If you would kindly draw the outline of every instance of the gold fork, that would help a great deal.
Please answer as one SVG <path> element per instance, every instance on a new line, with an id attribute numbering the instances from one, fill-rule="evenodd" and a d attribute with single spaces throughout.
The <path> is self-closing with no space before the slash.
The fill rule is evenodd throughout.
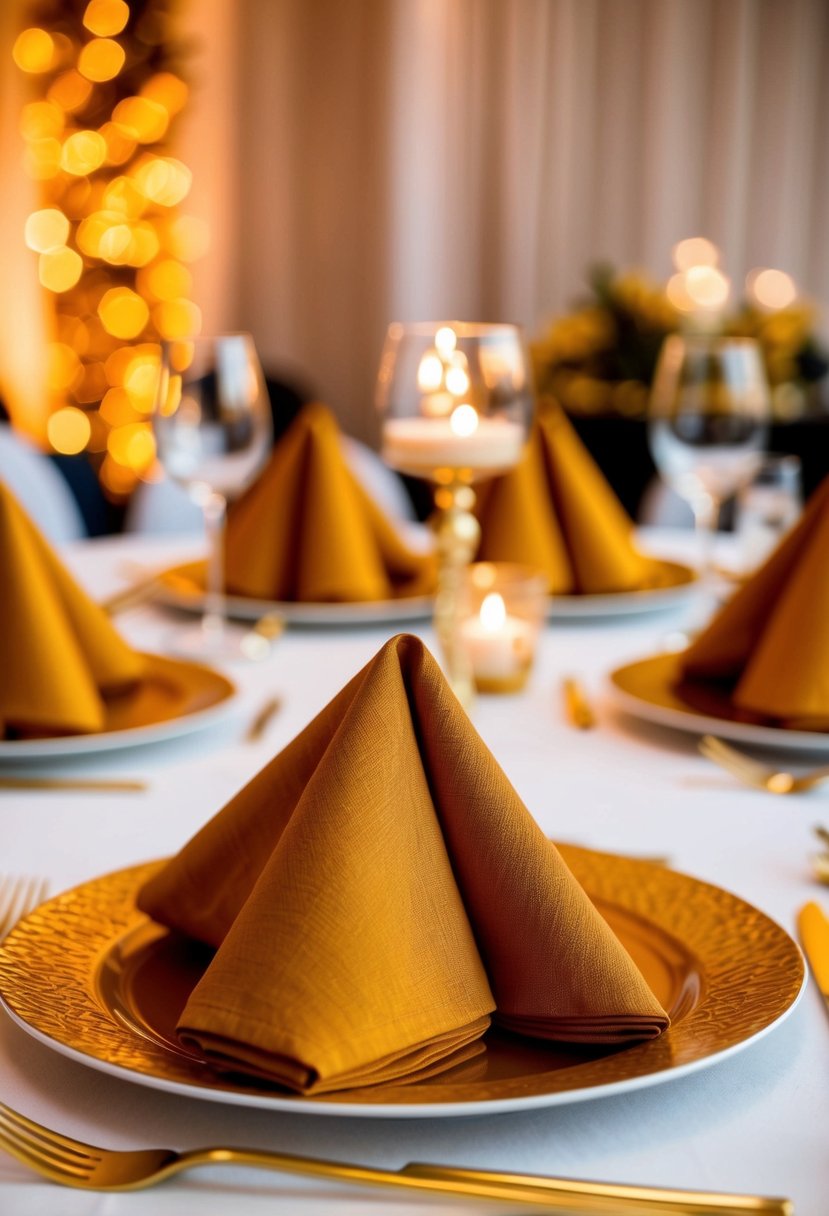
<path id="1" fill-rule="evenodd" d="M 697 746 L 702 754 L 728 771 L 748 785 L 777 794 L 787 794 L 804 792 L 829 779 L 829 766 L 820 767 L 798 776 L 786 770 L 779 770 L 752 759 L 714 736 L 704 735 Z"/>
<path id="2" fill-rule="evenodd" d="M 211 1164 L 238 1164 L 355 1183 L 526 1203 L 552 1211 L 612 1216 L 642 1216 L 642 1212 L 728 1216 L 793 1216 L 793 1206 L 787 1199 L 658 1189 L 411 1163 L 397 1171 L 279 1153 L 239 1148 L 207 1148 L 182 1152 L 165 1149 L 125 1151 L 96 1147 L 59 1134 L 0 1104 L 0 1145 L 19 1160 L 52 1181 L 73 1187 L 91 1190 L 122 1191 L 144 1189 L 189 1168 Z"/>
<path id="3" fill-rule="evenodd" d="M 41 877 L 24 875 L 16 876 L 0 876 L 0 940 L 2 940 L 20 919 L 44 900 L 48 892 L 48 881 Z"/>

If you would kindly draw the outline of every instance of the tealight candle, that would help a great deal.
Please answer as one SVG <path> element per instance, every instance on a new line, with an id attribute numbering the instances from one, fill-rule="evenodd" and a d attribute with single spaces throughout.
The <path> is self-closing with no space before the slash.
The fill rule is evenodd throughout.
<path id="1" fill-rule="evenodd" d="M 448 417 L 422 417 L 388 418 L 383 425 L 382 458 L 392 467 L 414 476 L 431 477 L 437 469 L 468 469 L 494 475 L 514 466 L 519 459 L 525 438 L 525 427 L 504 417 L 481 417 L 469 404 L 459 404 Z"/>
<path id="2" fill-rule="evenodd" d="M 525 684 L 533 660 L 535 631 L 530 622 L 508 615 L 503 597 L 496 592 L 490 592 L 482 601 L 478 615 L 471 617 L 461 623 L 461 637 L 470 659 L 475 683 L 480 691 L 500 692 L 517 691 Z"/>

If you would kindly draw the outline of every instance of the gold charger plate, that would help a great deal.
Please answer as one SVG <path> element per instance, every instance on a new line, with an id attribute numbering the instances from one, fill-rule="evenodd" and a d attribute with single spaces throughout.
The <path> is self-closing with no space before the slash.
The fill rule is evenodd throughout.
<path id="1" fill-rule="evenodd" d="M 105 699 L 105 725 L 103 731 L 96 733 L 0 740 L 0 760 L 65 756 L 135 746 L 186 734 L 205 726 L 226 709 L 236 690 L 231 682 L 213 669 L 191 662 L 145 653 L 147 664 L 144 676 L 132 690 Z"/>
<path id="2" fill-rule="evenodd" d="M 578 619 L 598 617 L 613 617 L 660 611 L 676 607 L 685 602 L 694 592 L 694 584 L 697 579 L 696 571 L 687 565 L 662 559 L 653 559 L 658 569 L 659 579 L 657 585 L 639 590 L 598 594 L 553 595 L 551 599 L 550 616 L 554 619 Z"/>
<path id="3" fill-rule="evenodd" d="M 748 744 L 786 750 L 805 751 L 829 755 L 829 727 L 808 729 L 806 721 L 772 722 L 758 715 L 737 709 L 729 701 L 726 690 L 710 685 L 680 680 L 680 654 L 663 653 L 630 663 L 613 671 L 609 677 L 615 700 L 621 708 L 635 716 L 656 724 L 700 735 L 708 733 Z"/>
<path id="4" fill-rule="evenodd" d="M 238 620 L 257 620 L 266 614 L 277 613 L 290 625 L 321 626 L 366 625 L 431 619 L 434 603 L 433 596 L 409 596 L 377 601 L 343 602 L 311 602 L 262 600 L 235 595 L 227 595 L 224 601 L 228 615 Z M 159 574 L 157 600 L 171 607 L 198 613 L 204 610 L 205 595 L 203 582 L 199 576 L 204 563 L 193 562 L 173 567 Z"/>
<path id="5" fill-rule="evenodd" d="M 52 899 L 21 922 L 0 946 L 0 999 L 14 1020 L 35 1038 L 63 1054 L 118 1077 L 182 1095 L 277 1110 L 334 1115 L 404 1117 L 466 1116 L 520 1110 L 604 1096 L 667 1080 L 718 1061 L 764 1035 L 793 1009 L 804 984 L 803 960 L 793 940 L 767 916 L 729 892 L 651 863 L 560 845 L 563 856 L 640 967 L 673 1021 L 670 1030 L 657 1040 L 622 1048 L 551 1045 L 491 1030 L 483 1056 L 424 1083 L 349 1090 L 316 1098 L 299 1097 L 255 1081 L 235 1083 L 181 1048 L 173 1029 L 183 1003 L 209 960 L 210 952 L 164 930 L 135 908 L 135 893 L 160 863 L 150 863 L 98 878 Z"/>

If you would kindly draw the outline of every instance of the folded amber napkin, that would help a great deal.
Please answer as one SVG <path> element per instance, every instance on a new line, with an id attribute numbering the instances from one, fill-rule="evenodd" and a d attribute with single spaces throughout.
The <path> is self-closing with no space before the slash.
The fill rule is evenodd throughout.
<path id="1" fill-rule="evenodd" d="M 226 584 L 228 592 L 252 598 L 282 601 L 370 601 L 426 594 L 434 589 L 435 567 L 433 556 L 411 552 L 382 511 L 350 472 L 342 453 L 340 432 L 332 413 L 322 404 L 312 403 L 305 406 L 275 448 L 264 472 L 229 512 L 226 536 Z"/>
<path id="2" fill-rule="evenodd" d="M 524 455 L 517 468 L 479 488 L 478 515 L 482 533 L 478 560 L 518 562 L 545 572 L 553 594 L 603 593 L 624 592 L 659 586 L 664 582 L 662 564 L 639 553 L 633 542 L 633 524 L 561 408 L 549 402 L 540 413 Z"/>
<path id="3" fill-rule="evenodd" d="M 139 903 L 154 919 L 218 948 L 180 1016 L 179 1034 L 222 1067 L 262 1074 L 305 1094 L 363 1085 L 416 1080 L 452 1065 L 485 1032 L 492 1011 L 503 1025 L 522 1034 L 576 1042 L 615 1043 L 659 1035 L 669 1021 L 625 951 L 518 797 L 451 692 L 434 659 L 418 639 L 403 634 L 389 641 L 284 751 L 275 758 L 140 891 Z"/>
<path id="4" fill-rule="evenodd" d="M 80 588 L 46 540 L 5 485 L 0 482 L 0 567 L 3 571 L 3 591 L 0 606 L 0 736 L 96 732 L 104 727 L 104 695 L 124 690 L 140 677 L 147 661 L 128 646 L 111 625 L 104 611 Z"/>
<path id="5" fill-rule="evenodd" d="M 753 576 L 733 596 L 681 658 L 682 676 L 691 681 L 715 681 L 730 689 L 730 700 L 736 707 L 776 719 L 803 720 L 815 719 L 816 729 L 829 729 L 829 476 L 811 495 L 800 521 Z"/>

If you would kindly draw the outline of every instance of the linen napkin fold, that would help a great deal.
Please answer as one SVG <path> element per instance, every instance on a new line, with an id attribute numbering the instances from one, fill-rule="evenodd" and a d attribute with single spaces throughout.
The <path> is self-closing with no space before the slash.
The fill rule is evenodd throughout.
<path id="1" fill-rule="evenodd" d="M 403 542 L 394 527 L 349 470 L 342 453 L 339 429 L 331 412 L 319 402 L 305 405 L 272 453 L 271 459 L 259 478 L 229 511 L 225 547 L 226 588 L 230 593 L 254 598 L 284 601 L 372 601 L 425 594 L 434 590 L 435 568 L 433 556 L 414 553 Z"/>
<path id="2" fill-rule="evenodd" d="M 464 713 L 433 658 L 417 638 L 401 635 L 389 641 L 282 753 L 277 756 L 140 891 L 138 905 L 158 921 L 218 948 L 178 1020 L 180 1036 L 221 1067 L 261 1074 L 303 1093 L 417 1079 L 455 1064 L 484 1033 L 492 1011 L 506 1028 L 533 1036 L 584 1043 L 618 1043 L 657 1036 L 669 1021 L 629 956 L 529 813 Z"/>
<path id="3" fill-rule="evenodd" d="M 3 571 L 4 588 L 0 603 L 0 736 L 96 732 L 104 728 L 104 694 L 125 690 L 141 676 L 146 661 L 123 641 L 101 608 L 80 588 L 42 534 L 6 486 L 0 481 L 0 567 Z"/>
<path id="4" fill-rule="evenodd" d="M 760 569 L 737 591 L 680 659 L 684 678 L 695 681 L 716 681 L 730 689 L 730 699 L 736 707 L 776 719 L 815 720 L 816 729 L 829 729 L 829 477 L 825 478 L 813 493 L 799 522 L 775 549 Z"/>
<path id="5" fill-rule="evenodd" d="M 478 489 L 478 516 L 482 532 L 478 561 L 514 561 L 545 572 L 552 594 L 596 594 L 638 590 L 660 586 L 664 582 L 660 563 L 638 552 L 633 542 L 633 525 L 613 491 L 560 407 L 550 402 L 540 411 L 523 458 L 515 469 Z"/>

